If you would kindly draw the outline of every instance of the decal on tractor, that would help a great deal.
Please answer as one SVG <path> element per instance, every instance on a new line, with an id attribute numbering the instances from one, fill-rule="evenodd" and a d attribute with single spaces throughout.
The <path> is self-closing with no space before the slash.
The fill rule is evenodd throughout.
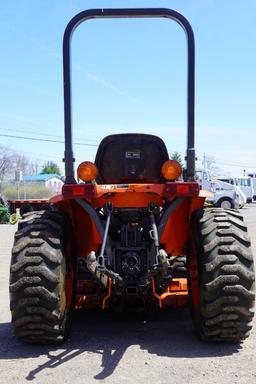
<path id="1" fill-rule="evenodd" d="M 139 159 L 141 158 L 141 154 L 140 151 L 129 151 L 125 152 L 125 158 L 128 159 Z"/>

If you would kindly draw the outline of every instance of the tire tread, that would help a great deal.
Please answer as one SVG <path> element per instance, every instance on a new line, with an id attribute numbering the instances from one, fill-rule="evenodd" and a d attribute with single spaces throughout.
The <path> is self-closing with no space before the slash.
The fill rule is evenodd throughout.
<path id="1" fill-rule="evenodd" d="M 63 284 L 59 281 L 64 278 L 63 273 L 63 266 L 65 262 L 63 253 L 64 249 L 64 236 L 63 232 L 64 218 L 63 214 L 56 211 L 38 211 L 24 214 L 24 218 L 20 222 L 15 237 L 14 245 L 12 251 L 12 259 L 10 269 L 10 307 L 12 315 L 12 321 L 17 338 L 29 343 L 39 343 L 44 344 L 61 342 L 65 337 L 66 314 L 65 305 L 65 289 Z"/>
<path id="2" fill-rule="evenodd" d="M 202 339 L 210 341 L 241 341 L 247 337 L 252 327 L 252 321 L 254 314 L 255 290 L 255 277 L 252 252 L 246 226 L 240 213 L 234 210 L 218 208 L 210 208 L 197 211 L 194 218 L 194 227 L 196 235 L 196 247 L 198 251 L 199 291 L 199 309 L 192 309 L 196 330 Z"/>

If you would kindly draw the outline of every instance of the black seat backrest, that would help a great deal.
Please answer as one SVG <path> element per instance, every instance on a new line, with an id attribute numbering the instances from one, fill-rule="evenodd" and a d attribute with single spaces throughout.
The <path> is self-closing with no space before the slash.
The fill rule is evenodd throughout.
<path id="1" fill-rule="evenodd" d="M 100 144 L 96 156 L 95 163 L 99 171 L 98 183 L 110 184 L 131 183 L 158 183 L 163 181 L 161 173 L 161 167 L 164 162 L 169 159 L 168 153 L 164 142 L 158 136 L 143 134 L 118 134 L 108 136 L 103 139 Z"/>

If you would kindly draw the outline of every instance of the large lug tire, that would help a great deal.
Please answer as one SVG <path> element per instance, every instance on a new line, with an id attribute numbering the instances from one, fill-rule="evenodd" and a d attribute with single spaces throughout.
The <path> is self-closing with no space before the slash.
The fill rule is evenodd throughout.
<path id="1" fill-rule="evenodd" d="M 61 212 L 40 211 L 27 213 L 19 223 L 18 229 L 15 235 L 15 239 L 12 251 L 12 256 L 10 270 L 10 307 L 12 316 L 12 320 L 17 338 L 28 343 L 55 343 L 63 341 L 67 334 L 68 328 L 68 313 L 69 303 L 67 303 L 67 297 L 71 297 L 71 293 L 66 293 L 66 261 L 64 255 L 64 216 Z"/>
<path id="2" fill-rule="evenodd" d="M 237 211 L 211 208 L 198 211 L 194 214 L 193 229 L 194 235 L 192 241 L 192 248 L 189 259 L 190 287 L 191 301 L 193 321 L 197 332 L 201 339 L 209 341 L 240 341 L 247 338 L 252 327 L 252 321 L 254 313 L 255 291 L 255 279 L 253 259 L 246 227 L 242 217 Z M 197 270 L 195 275 L 195 265 Z"/>

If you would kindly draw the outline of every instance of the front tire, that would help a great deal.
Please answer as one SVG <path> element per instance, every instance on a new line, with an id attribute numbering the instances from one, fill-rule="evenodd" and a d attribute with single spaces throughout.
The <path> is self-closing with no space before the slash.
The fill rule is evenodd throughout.
<path id="1" fill-rule="evenodd" d="M 19 223 L 18 230 L 15 235 L 14 245 L 12 251 L 12 256 L 10 270 L 10 307 L 12 316 L 12 320 L 17 338 L 28 343 L 54 343 L 61 342 L 66 336 L 68 328 L 68 304 L 66 298 L 66 262 L 64 254 L 64 217 L 62 213 L 56 211 L 52 212 L 48 211 L 29 212 Z"/>
<path id="2" fill-rule="evenodd" d="M 192 314 L 195 327 L 200 338 L 209 341 L 239 341 L 247 338 L 252 327 L 252 321 L 254 313 L 255 291 L 254 281 L 255 281 L 253 258 L 246 226 L 241 215 L 236 211 L 212 208 L 196 211 L 193 224 L 194 233 L 189 265 L 191 294 Z M 197 265 L 197 277 L 195 273 L 195 265 Z"/>

